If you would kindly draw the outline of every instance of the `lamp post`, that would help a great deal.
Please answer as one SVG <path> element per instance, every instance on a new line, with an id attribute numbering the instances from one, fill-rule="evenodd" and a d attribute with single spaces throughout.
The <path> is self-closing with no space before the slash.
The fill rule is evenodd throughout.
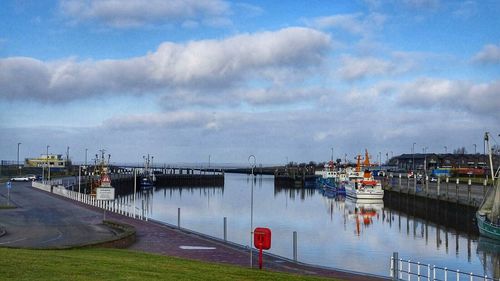
<path id="1" fill-rule="evenodd" d="M 447 154 L 447 146 L 444 146 L 445 150 L 445 154 Z"/>
<path id="2" fill-rule="evenodd" d="M 253 219 L 253 188 L 254 182 L 253 177 L 254 169 L 256 165 L 256 159 L 254 155 L 250 155 L 248 158 L 248 161 L 251 166 L 251 172 L 252 176 L 251 183 L 251 209 L 250 228 L 250 267 L 253 268 Z M 253 158 L 253 163 L 251 162 L 251 158 Z"/>
<path id="3" fill-rule="evenodd" d="M 19 164 L 19 157 L 20 145 L 23 144 L 19 142 L 18 144 L 17 142 L 17 164 L 19 172 L 19 175 L 21 175 L 21 166 Z"/>
<path id="4" fill-rule="evenodd" d="M 86 169 L 86 166 L 81 166 L 80 164 L 79 168 L 78 183 L 78 191 L 79 201 L 81 198 L 81 171 L 82 169 Z"/>
<path id="5" fill-rule="evenodd" d="M 416 143 L 414 142 L 412 146 L 412 172 L 415 173 L 415 159 L 414 161 L 415 155 L 414 150 Z"/>
<path id="6" fill-rule="evenodd" d="M 87 164 L 87 156 L 88 148 L 85 148 L 85 167 Z"/>
<path id="7" fill-rule="evenodd" d="M 50 145 L 47 145 L 47 168 L 48 170 L 47 181 L 50 181 L 50 171 L 49 156 L 49 149 Z"/>
<path id="8" fill-rule="evenodd" d="M 331 160 L 333 163 L 333 148 L 331 148 Z"/>
<path id="9" fill-rule="evenodd" d="M 473 144 L 474 148 L 474 154 L 476 154 L 477 146 L 476 144 Z"/>
<path id="10" fill-rule="evenodd" d="M 424 156 L 424 174 L 427 175 L 427 171 L 426 173 L 427 167 L 426 158 L 426 154 L 428 147 L 424 147 L 426 148 L 423 148 Z"/>

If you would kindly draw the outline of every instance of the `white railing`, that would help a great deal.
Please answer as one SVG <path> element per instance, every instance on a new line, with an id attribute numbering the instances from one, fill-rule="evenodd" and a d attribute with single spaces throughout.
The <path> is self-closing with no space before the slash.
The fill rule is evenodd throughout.
<path id="1" fill-rule="evenodd" d="M 458 270 L 459 269 L 453 270 L 446 267 L 442 267 L 428 264 L 423 264 L 410 260 L 404 260 L 398 257 L 398 253 L 396 252 L 391 256 L 390 269 L 390 277 L 394 280 L 409 280 L 407 281 L 415 280 L 420 281 L 424 280 L 431 281 L 449 281 L 454 280 L 458 281 L 462 280 L 475 281 L 473 280 L 492 281 L 500 280 L 500 279 L 495 279 L 486 275 L 480 275 L 469 272 L 469 273 Z"/>
<path id="2" fill-rule="evenodd" d="M 148 220 L 149 216 L 148 204 L 144 204 L 147 198 L 143 198 L 143 194 L 137 193 L 134 197 L 134 194 L 130 194 L 125 196 L 120 196 L 113 200 L 106 201 L 96 200 L 95 196 L 88 194 L 78 193 L 78 192 L 66 189 L 63 185 L 54 185 L 33 181 L 32 183 L 32 187 L 59 195 L 79 202 L 105 210 L 130 217 L 142 220 Z M 134 198 L 138 206 L 134 204 Z"/>

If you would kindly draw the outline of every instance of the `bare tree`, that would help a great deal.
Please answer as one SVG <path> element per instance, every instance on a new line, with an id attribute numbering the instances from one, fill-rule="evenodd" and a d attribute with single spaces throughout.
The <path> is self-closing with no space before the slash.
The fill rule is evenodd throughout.
<path id="1" fill-rule="evenodd" d="M 453 150 L 453 154 L 461 154 L 463 155 L 467 153 L 467 151 L 465 147 L 461 147 Z"/>

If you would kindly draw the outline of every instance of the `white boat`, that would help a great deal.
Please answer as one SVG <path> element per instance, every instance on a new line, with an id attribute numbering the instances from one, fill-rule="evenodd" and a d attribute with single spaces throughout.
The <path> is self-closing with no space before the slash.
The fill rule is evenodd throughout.
<path id="1" fill-rule="evenodd" d="M 369 156 L 367 150 L 365 154 L 364 167 L 366 169 L 362 174 L 361 169 L 361 156 L 358 154 L 356 170 L 348 175 L 348 179 L 343 182 L 346 194 L 349 197 L 357 199 L 366 199 L 379 200 L 383 199 L 384 193 L 380 181 L 374 179 L 372 172 L 368 170 L 369 166 Z"/>

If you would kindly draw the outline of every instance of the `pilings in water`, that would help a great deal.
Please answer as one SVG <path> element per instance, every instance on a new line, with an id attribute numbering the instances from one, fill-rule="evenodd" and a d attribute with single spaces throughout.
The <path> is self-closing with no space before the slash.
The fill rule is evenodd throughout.
<path id="1" fill-rule="evenodd" d="M 315 187 L 316 179 L 315 171 L 314 167 L 286 167 L 283 169 L 276 169 L 274 173 L 275 179 L 275 187 L 296 188 L 311 188 Z"/>
<path id="2" fill-rule="evenodd" d="M 422 198 L 433 199 L 439 202 L 448 202 L 477 208 L 483 200 L 489 188 L 486 181 L 481 185 L 472 185 L 471 180 L 461 182 L 460 178 L 438 178 L 435 182 L 431 182 L 427 179 L 419 181 L 413 178 L 402 177 L 400 174 L 396 176 L 390 176 L 382 179 L 382 183 L 383 187 L 386 192 L 392 192 L 409 195 Z"/>
<path id="3" fill-rule="evenodd" d="M 179 168 L 173 169 L 167 168 L 165 169 L 155 169 L 153 170 L 156 180 L 155 185 L 161 187 L 181 187 L 185 186 L 196 187 L 224 187 L 224 172 L 212 169 L 210 170 L 201 169 Z M 133 193 L 134 187 L 134 178 L 133 173 L 129 170 L 117 170 L 109 176 L 111 176 L 112 185 L 115 189 L 115 194 L 119 196 Z M 89 193 L 91 177 L 89 176 L 81 176 L 80 189 L 81 193 Z M 78 191 L 78 178 L 76 178 L 75 182 L 70 189 L 73 190 Z M 136 186 L 140 186 L 141 177 L 139 174 L 136 179 Z"/>

